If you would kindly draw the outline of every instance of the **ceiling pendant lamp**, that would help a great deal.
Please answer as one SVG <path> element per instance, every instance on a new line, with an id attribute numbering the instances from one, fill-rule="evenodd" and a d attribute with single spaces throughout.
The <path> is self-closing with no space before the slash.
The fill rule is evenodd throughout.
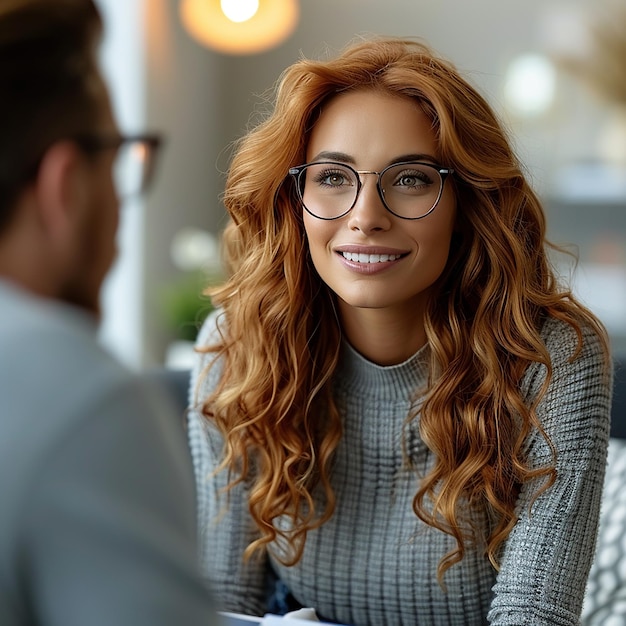
<path id="1" fill-rule="evenodd" d="M 245 55 L 259 53 L 277 46 L 289 37 L 297 25 L 299 14 L 298 0 L 181 0 L 179 9 L 182 23 L 192 37 L 205 46 L 222 53 L 234 55 Z"/>

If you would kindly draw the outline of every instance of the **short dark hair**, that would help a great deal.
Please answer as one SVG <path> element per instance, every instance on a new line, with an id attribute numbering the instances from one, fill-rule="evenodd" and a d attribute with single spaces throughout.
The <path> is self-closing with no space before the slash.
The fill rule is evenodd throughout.
<path id="1" fill-rule="evenodd" d="M 98 68 L 96 51 L 102 32 L 102 18 L 93 0 L 3 0 L 0 4 L 0 232 L 5 228 L 11 217 L 16 197 L 29 179 L 36 173 L 39 162 L 46 149 L 56 141 L 74 134 L 91 130 L 96 124 L 101 108 L 101 80 Z"/>

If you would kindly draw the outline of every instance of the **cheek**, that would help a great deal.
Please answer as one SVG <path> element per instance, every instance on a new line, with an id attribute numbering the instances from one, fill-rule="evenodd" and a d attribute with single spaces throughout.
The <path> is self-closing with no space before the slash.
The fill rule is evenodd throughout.
<path id="1" fill-rule="evenodd" d="M 311 256 L 314 260 L 326 251 L 335 232 L 336 228 L 333 223 L 317 219 L 305 212 L 303 219 L 306 237 L 309 250 Z"/>
<path id="2" fill-rule="evenodd" d="M 323 283 L 330 285 L 333 281 L 333 277 L 336 268 L 333 265 L 333 256 L 331 244 L 337 229 L 336 225 L 332 222 L 328 222 L 308 216 L 304 218 L 306 241 L 311 262 L 314 270 Z"/>
<path id="3" fill-rule="evenodd" d="M 433 216 L 437 218 L 432 225 L 431 241 L 434 245 L 446 252 L 446 257 L 449 249 L 452 238 L 457 228 L 456 209 L 456 203 L 450 200 L 439 207 L 441 211 Z"/>
<path id="4" fill-rule="evenodd" d="M 414 239 L 417 243 L 422 259 L 427 260 L 434 270 L 438 272 L 443 271 L 448 259 L 455 226 L 453 219 L 446 219 L 430 225 L 430 227 L 421 231 L 416 231 Z"/>

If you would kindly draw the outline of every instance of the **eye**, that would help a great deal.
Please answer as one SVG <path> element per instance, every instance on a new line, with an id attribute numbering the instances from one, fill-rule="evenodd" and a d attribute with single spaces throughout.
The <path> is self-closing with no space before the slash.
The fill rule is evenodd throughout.
<path id="1" fill-rule="evenodd" d="M 322 186 L 333 187 L 341 187 L 346 185 L 351 186 L 353 185 L 350 175 L 346 171 L 341 170 L 326 169 L 315 173 L 314 182 Z"/>
<path id="2" fill-rule="evenodd" d="M 396 175 L 393 185 L 408 188 L 420 188 L 426 185 L 432 184 L 432 180 L 424 171 L 418 170 L 406 170 Z"/>
<path id="3" fill-rule="evenodd" d="M 411 197 L 429 194 L 438 186 L 439 178 L 437 170 L 428 164 L 416 163 L 401 163 L 385 170 L 382 177 L 381 183 L 384 190 L 389 196 L 404 196 Z"/>

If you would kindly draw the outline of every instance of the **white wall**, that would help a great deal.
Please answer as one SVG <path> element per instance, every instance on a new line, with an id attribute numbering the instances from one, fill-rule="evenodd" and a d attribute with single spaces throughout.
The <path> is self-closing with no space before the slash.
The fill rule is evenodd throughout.
<path id="1" fill-rule="evenodd" d="M 132 205 L 121 207 L 121 221 L 118 239 L 120 252 L 118 259 L 104 286 L 103 301 L 103 322 L 101 328 L 101 339 L 116 355 L 131 367 L 138 367 L 142 364 L 144 348 L 142 331 L 143 323 L 142 308 L 144 273 L 144 203 L 136 200 Z M 120 126 L 123 131 L 131 131 L 144 128 L 146 117 L 146 98 L 145 39 L 142 0 L 97 0 L 105 23 L 105 36 L 102 48 L 102 60 L 103 70 L 109 84 L 114 108 Z"/>

